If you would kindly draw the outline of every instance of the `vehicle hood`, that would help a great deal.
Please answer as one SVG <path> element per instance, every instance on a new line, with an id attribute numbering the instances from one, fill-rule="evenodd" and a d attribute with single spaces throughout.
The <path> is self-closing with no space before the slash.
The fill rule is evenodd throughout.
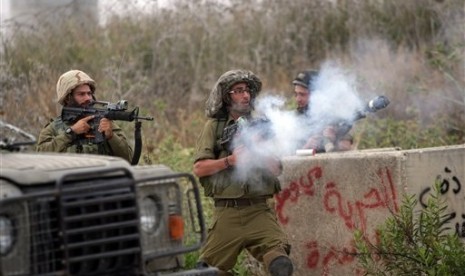
<path id="1" fill-rule="evenodd" d="M 32 184 L 53 182 L 62 175 L 74 172 L 79 173 L 101 169 L 117 167 L 130 168 L 130 164 L 122 158 L 107 156 L 80 154 L 41 153 L 0 153 L 0 177 L 22 185 L 28 185 Z"/>

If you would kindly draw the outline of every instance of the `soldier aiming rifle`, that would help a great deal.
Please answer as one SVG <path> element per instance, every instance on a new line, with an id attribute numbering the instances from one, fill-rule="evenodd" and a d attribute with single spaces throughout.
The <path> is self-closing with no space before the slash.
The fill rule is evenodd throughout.
<path id="1" fill-rule="evenodd" d="M 130 112 L 126 111 L 127 107 L 127 101 L 121 101 L 115 104 L 96 101 L 95 94 L 96 87 L 95 81 L 85 73 L 79 70 L 72 70 L 61 75 L 57 83 L 57 93 L 58 103 L 63 106 L 61 115 L 54 119 L 40 131 L 37 147 L 37 151 L 42 151 L 65 152 L 95 154 L 117 156 L 125 159 L 133 165 L 137 164 L 139 159 L 141 150 L 140 119 L 149 120 L 153 120 L 153 118 L 147 117 L 138 117 L 138 107 Z M 135 138 L 135 152 L 128 143 L 126 137 L 120 128 L 113 122 L 114 120 L 131 121 L 136 121 Z M 102 109 L 95 106 L 100 105 L 104 106 Z"/>

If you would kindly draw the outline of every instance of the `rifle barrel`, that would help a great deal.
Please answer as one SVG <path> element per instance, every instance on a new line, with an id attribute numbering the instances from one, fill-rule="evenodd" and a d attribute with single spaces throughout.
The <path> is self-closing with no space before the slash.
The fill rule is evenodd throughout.
<path id="1" fill-rule="evenodd" d="M 136 118 L 140 120 L 144 120 L 153 121 L 154 119 L 153 117 L 145 116 L 137 116 Z"/>

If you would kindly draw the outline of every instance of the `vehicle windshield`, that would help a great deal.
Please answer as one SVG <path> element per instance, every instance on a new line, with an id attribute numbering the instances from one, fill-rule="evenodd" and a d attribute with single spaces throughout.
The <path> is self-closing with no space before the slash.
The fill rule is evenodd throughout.
<path id="1" fill-rule="evenodd" d="M 0 150 L 15 151 L 19 151 L 23 150 L 27 146 L 34 145 L 36 142 L 36 138 L 32 134 L 28 133 L 17 127 L 0 120 Z"/>

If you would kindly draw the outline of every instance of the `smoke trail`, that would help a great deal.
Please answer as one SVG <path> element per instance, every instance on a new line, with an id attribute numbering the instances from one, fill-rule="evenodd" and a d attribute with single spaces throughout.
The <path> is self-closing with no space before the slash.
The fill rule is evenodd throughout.
<path id="1" fill-rule="evenodd" d="M 352 122 L 357 111 L 363 109 L 364 104 L 360 98 L 357 89 L 356 76 L 345 70 L 333 62 L 328 62 L 323 65 L 317 78 L 311 88 L 311 92 L 309 108 L 307 114 L 311 121 L 310 128 L 305 134 L 309 136 L 316 133 L 321 133 L 329 124 L 340 121 L 347 121 Z"/>
<path id="2" fill-rule="evenodd" d="M 248 150 L 249 154 L 243 155 L 237 165 L 238 176 L 245 177 L 251 169 L 267 167 L 263 161 L 267 157 L 273 156 L 280 157 L 294 155 L 302 139 L 307 139 L 314 134 L 319 133 L 332 122 L 340 120 L 353 121 L 356 112 L 362 109 L 364 105 L 357 92 L 355 76 L 344 70 L 334 62 L 328 62 L 323 64 L 317 78 L 313 83 L 311 90 L 309 107 L 306 116 L 298 116 L 295 110 L 284 110 L 286 101 L 283 97 L 273 96 L 262 96 L 256 100 L 255 117 L 268 119 L 268 123 L 256 124 L 256 126 L 243 129 L 239 140 L 234 140 L 234 146 L 242 145 Z M 271 128 L 273 135 L 264 139 L 260 139 L 261 134 L 269 132 Z"/>

